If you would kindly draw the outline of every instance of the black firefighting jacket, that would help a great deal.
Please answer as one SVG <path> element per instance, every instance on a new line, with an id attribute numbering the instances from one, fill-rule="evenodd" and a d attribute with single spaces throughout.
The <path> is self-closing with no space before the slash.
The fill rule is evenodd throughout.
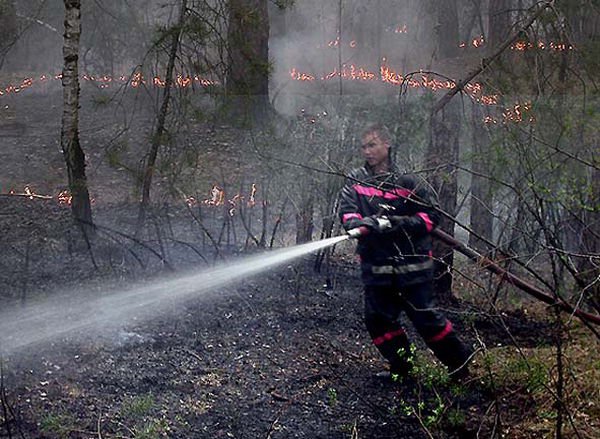
<path id="1" fill-rule="evenodd" d="M 361 259 L 362 279 L 366 285 L 406 285 L 419 283 L 431 280 L 433 275 L 432 246 L 430 233 L 438 223 L 437 203 L 425 180 L 416 176 L 401 174 L 394 167 L 390 173 L 374 175 L 369 166 L 365 166 L 352 170 L 340 195 L 340 218 L 345 229 L 349 230 L 359 225 L 361 220 L 366 217 L 386 215 L 392 219 L 392 228 L 382 232 L 372 231 L 358 240 L 357 251 Z"/>

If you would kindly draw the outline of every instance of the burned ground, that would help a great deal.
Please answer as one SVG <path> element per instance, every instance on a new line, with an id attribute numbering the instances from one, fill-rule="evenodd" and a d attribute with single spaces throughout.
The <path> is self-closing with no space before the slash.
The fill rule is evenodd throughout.
<path id="1" fill-rule="evenodd" d="M 142 318 L 125 320 L 101 333 L 67 334 L 2 358 L 2 405 L 0 437 L 139 438 L 350 438 L 489 437 L 500 428 L 516 437 L 538 437 L 540 433 L 510 430 L 536 414 L 536 399 L 518 381 L 506 394 L 494 387 L 489 357 L 477 353 L 472 377 L 462 385 L 451 385 L 426 349 L 421 349 L 422 368 L 413 381 L 402 384 L 384 382 L 373 375 L 385 365 L 372 346 L 362 322 L 362 293 L 355 260 L 348 250 L 337 250 L 327 265 L 315 272 L 313 255 L 184 302 L 175 302 Z M 53 299 L 59 290 L 79 291 L 83 294 L 101 294 L 105 286 L 143 280 L 148 283 L 171 271 L 157 255 L 168 255 L 171 269 L 205 269 L 212 256 L 188 211 L 180 206 L 155 213 L 159 227 L 169 221 L 170 234 L 143 237 L 142 243 L 131 238 L 137 209 L 128 196 L 114 190 L 131 183 L 126 169 L 106 165 L 109 133 L 98 119 L 89 118 L 82 129 L 95 144 L 88 143 L 92 186 L 97 197 L 94 207 L 95 221 L 104 226 L 88 250 L 72 227 L 69 209 L 53 201 L 1 195 L 0 208 L 2 305 Z M 31 184 L 38 175 L 44 177 L 37 190 L 54 192 L 62 185 L 61 159 L 56 138 L 58 119 L 49 101 L 30 99 L 15 104 L 13 126 L 22 115 L 24 127 L 2 140 L 3 185 Z M 445 308 L 467 341 L 479 347 L 547 347 L 552 339 L 550 325 L 519 311 L 491 312 L 466 299 Z M 201 129 L 206 144 L 230 144 L 232 136 L 219 139 L 212 128 Z"/>

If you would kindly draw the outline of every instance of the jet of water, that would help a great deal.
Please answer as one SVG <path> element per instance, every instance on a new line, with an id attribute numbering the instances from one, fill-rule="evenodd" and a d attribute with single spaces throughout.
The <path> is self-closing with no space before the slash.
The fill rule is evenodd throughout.
<path id="1" fill-rule="evenodd" d="M 24 309 L 5 310 L 0 313 L 0 353 L 13 353 L 39 343 L 48 343 L 68 335 L 98 333 L 104 328 L 125 323 L 139 317 L 147 317 L 159 312 L 167 305 L 205 294 L 281 265 L 305 255 L 348 239 L 349 235 L 345 235 L 250 256 L 234 262 L 224 263 L 200 272 L 188 272 L 150 283 L 138 284 L 121 291 L 104 291 L 91 298 L 82 298 L 73 293 L 60 298 L 53 296 L 39 303 L 33 304 Z"/>

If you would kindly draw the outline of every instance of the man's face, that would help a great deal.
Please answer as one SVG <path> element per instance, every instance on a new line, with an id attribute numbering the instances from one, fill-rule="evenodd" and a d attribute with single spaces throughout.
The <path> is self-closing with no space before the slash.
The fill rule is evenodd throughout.
<path id="1" fill-rule="evenodd" d="M 363 136 L 361 150 L 363 157 L 370 166 L 376 169 L 387 165 L 390 147 L 389 142 L 384 142 L 379 136 L 377 132 L 371 132 Z"/>

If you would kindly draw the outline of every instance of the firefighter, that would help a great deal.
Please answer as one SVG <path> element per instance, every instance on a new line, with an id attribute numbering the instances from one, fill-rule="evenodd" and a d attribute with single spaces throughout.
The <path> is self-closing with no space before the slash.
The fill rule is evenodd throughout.
<path id="1" fill-rule="evenodd" d="M 433 285 L 433 273 L 432 246 L 430 233 L 437 224 L 439 219 L 434 198 L 425 180 L 415 176 L 401 174 L 392 162 L 390 152 L 392 138 L 384 125 L 373 125 L 363 132 L 361 150 L 365 165 L 350 172 L 340 197 L 340 219 L 345 230 L 358 238 L 357 249 L 361 262 L 361 275 L 364 286 L 365 312 L 365 324 L 374 344 L 389 364 L 389 370 L 377 374 L 382 377 L 407 377 L 412 368 L 413 360 L 408 337 L 399 320 L 400 314 L 405 313 L 427 345 L 442 363 L 447 366 L 451 378 L 462 380 L 468 375 L 467 366 L 471 350 L 461 342 L 449 320 L 432 307 Z"/>

